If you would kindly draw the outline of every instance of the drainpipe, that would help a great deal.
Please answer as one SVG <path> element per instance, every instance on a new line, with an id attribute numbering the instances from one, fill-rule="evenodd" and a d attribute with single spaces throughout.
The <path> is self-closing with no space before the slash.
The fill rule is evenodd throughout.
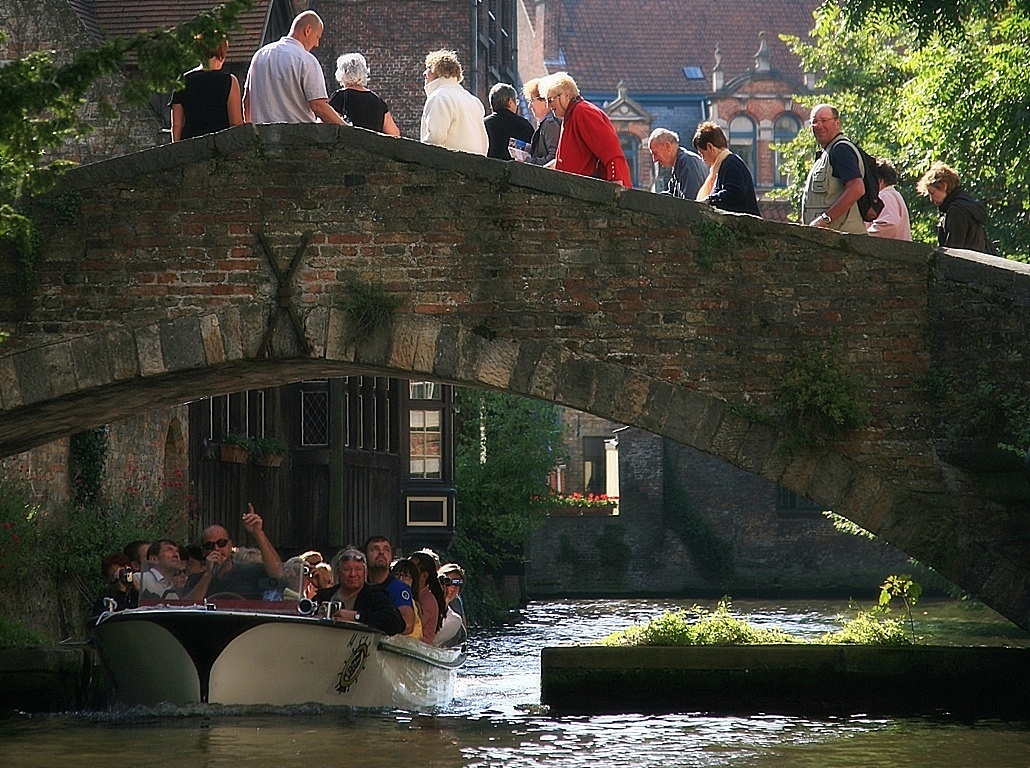
<path id="1" fill-rule="evenodd" d="M 478 54 L 478 10 L 479 0 L 470 0 L 470 26 L 471 34 L 469 63 L 470 75 L 472 86 L 471 92 L 480 99 L 478 73 L 479 69 Z"/>

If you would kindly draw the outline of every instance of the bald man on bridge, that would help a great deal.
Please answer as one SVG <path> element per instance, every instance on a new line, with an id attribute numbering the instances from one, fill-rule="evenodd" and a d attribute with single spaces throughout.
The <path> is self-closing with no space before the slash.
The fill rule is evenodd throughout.
<path id="1" fill-rule="evenodd" d="M 289 35 L 259 49 L 253 57 L 244 87 L 243 105 L 245 121 L 255 123 L 311 123 L 319 120 L 325 123 L 346 124 L 337 112 L 329 106 L 325 77 L 320 64 L 311 51 L 318 46 L 324 27 L 321 18 L 313 11 L 304 11 L 294 18 Z"/>

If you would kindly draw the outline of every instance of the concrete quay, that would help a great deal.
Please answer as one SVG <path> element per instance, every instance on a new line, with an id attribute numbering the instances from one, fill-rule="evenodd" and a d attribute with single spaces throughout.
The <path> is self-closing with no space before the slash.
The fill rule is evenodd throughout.
<path id="1" fill-rule="evenodd" d="M 798 644 L 713 647 L 616 647 L 594 646 L 549 647 L 542 650 L 541 699 L 554 713 L 567 714 L 643 712 L 766 713 L 811 715 L 852 714 L 1027 717 L 1027 693 L 1030 689 L 1030 648 L 918 646 L 890 647 Z"/>

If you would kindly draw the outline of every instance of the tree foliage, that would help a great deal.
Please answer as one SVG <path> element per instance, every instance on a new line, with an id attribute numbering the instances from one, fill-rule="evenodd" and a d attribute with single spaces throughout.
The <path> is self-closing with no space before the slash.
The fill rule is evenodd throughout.
<path id="1" fill-rule="evenodd" d="M 1030 3 L 1025 0 L 841 0 L 840 5 L 849 24 L 858 25 L 871 16 L 884 14 L 895 18 L 916 31 L 921 39 L 928 39 L 936 33 L 953 34 L 961 31 L 964 25 L 977 18 L 997 15 L 1010 8 L 1025 12 L 1030 10 Z"/>
<path id="2" fill-rule="evenodd" d="M 458 496 L 455 543 L 452 553 L 469 574 L 465 594 L 483 619 L 496 607 L 488 597 L 487 580 L 507 562 L 521 560 L 523 545 L 529 532 L 544 519 L 538 499 L 549 493 L 548 478 L 558 459 L 557 453 L 561 448 L 561 430 L 558 406 L 517 396 L 460 388 L 455 395 L 456 411 L 455 477 Z"/>
<path id="3" fill-rule="evenodd" d="M 1024 262 L 1030 254 L 1030 230 L 1027 226 L 1030 203 L 1024 191 L 1030 187 L 1030 149 L 1025 140 L 1025 126 L 1030 116 L 1030 86 L 1024 74 L 1025 52 L 1030 44 L 1030 12 L 1019 3 L 995 10 L 989 2 L 960 4 L 970 12 L 954 25 L 925 34 L 889 1 L 850 2 L 841 0 L 845 9 L 830 3 L 817 11 L 811 44 L 789 36 L 784 38 L 808 71 L 819 72 L 817 95 L 797 98 L 808 106 L 829 100 L 841 110 L 844 132 L 873 155 L 890 158 L 899 172 L 899 191 L 906 197 L 912 216 L 914 239 L 935 243 L 936 207 L 914 193 L 914 183 L 936 159 L 957 169 L 964 188 L 983 201 L 989 210 L 988 231 L 1004 254 Z M 783 151 L 792 183 L 788 193 L 798 201 L 816 145 L 809 131 L 804 131 Z"/>
<path id="4" fill-rule="evenodd" d="M 9 240 L 24 257 L 31 257 L 40 241 L 31 219 L 25 212 L 25 199 L 50 190 L 57 176 L 72 163 L 54 158 L 52 154 L 65 140 L 88 133 L 92 129 L 82 111 L 91 87 L 101 78 L 119 73 L 124 75 L 124 96 L 133 102 L 146 102 L 152 93 L 169 91 L 178 81 L 183 71 L 194 66 L 198 58 L 198 46 L 214 45 L 233 28 L 240 12 L 249 8 L 254 0 L 230 0 L 173 29 L 142 32 L 130 38 L 113 38 L 92 49 L 78 50 L 62 61 L 54 51 L 37 51 L 5 63 L 0 69 L 0 240 Z M 7 38 L 0 29 L 0 44 Z M 111 104 L 101 105 L 101 109 L 112 110 Z"/>

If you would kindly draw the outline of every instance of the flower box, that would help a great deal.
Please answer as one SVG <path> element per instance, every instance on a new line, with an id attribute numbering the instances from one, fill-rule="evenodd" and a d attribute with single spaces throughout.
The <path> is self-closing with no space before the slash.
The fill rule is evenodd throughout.
<path id="1" fill-rule="evenodd" d="M 268 467 L 279 467 L 283 463 L 284 457 L 284 453 L 272 453 L 268 454 L 260 454 L 256 456 L 254 462 L 256 465 Z"/>
<path id="2" fill-rule="evenodd" d="M 241 464 L 245 464 L 249 461 L 250 451 L 241 446 L 222 443 L 219 447 L 219 457 L 222 462 Z"/>

